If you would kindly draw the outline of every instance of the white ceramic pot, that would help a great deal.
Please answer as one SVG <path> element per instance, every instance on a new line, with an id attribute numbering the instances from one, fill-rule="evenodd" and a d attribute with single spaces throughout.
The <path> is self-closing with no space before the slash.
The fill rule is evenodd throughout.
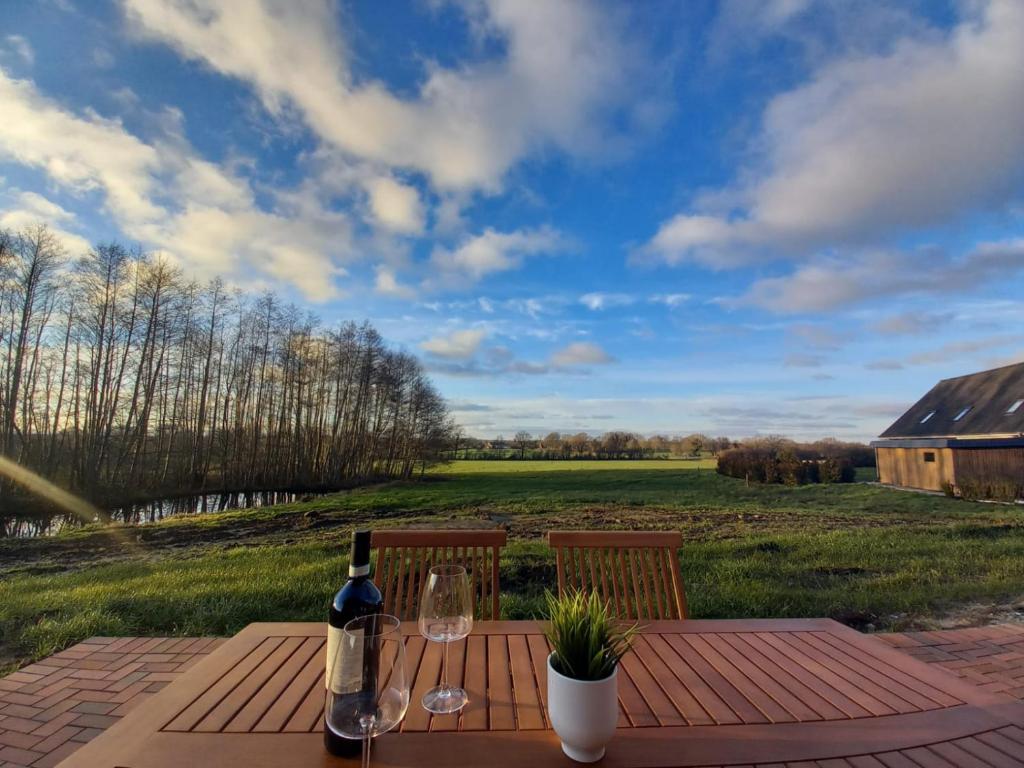
<path id="1" fill-rule="evenodd" d="M 615 733 L 618 717 L 617 686 L 617 667 L 611 675 L 603 680 L 591 681 L 578 680 L 564 676 L 551 667 L 552 653 L 548 658 L 547 691 L 547 701 L 550 723 L 561 740 L 563 752 L 572 759 L 584 763 L 596 762 L 604 756 L 606 746 Z"/>

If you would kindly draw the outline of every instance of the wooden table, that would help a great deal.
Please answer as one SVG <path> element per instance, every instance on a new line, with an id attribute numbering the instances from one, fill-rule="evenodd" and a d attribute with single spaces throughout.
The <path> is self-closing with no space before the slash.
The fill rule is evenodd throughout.
<path id="1" fill-rule="evenodd" d="M 619 729 L 601 766 L 888 766 L 1024 766 L 1024 705 L 978 688 L 830 620 L 691 621 L 650 623 L 622 667 Z M 252 624 L 167 688 L 60 765 L 66 768 L 169 768 L 173 766 L 339 766 L 355 763 L 328 756 L 321 742 L 325 626 L 318 624 Z M 545 708 L 547 644 L 536 622 L 480 622 L 468 639 L 451 648 L 452 678 L 468 690 L 470 702 L 460 715 L 431 716 L 418 703 L 424 691 L 438 682 L 442 647 L 418 636 L 414 625 L 404 625 L 413 692 L 402 730 L 375 740 L 374 766 L 573 766 L 560 750 L 557 738 L 548 726 Z"/>

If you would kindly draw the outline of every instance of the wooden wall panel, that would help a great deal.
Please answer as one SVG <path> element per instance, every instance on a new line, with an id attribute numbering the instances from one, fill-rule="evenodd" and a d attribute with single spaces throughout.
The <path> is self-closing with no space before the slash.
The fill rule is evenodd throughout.
<path id="1" fill-rule="evenodd" d="M 955 475 L 958 479 L 967 478 L 989 479 L 1016 478 L 1024 479 L 1024 448 L 989 448 L 985 449 L 954 449 L 954 457 Z"/>
<path id="2" fill-rule="evenodd" d="M 938 491 L 943 489 L 943 484 L 955 482 L 953 450 L 948 448 L 888 448 L 880 447 L 876 451 L 880 483 L 904 487 Z M 923 459 L 928 451 L 935 454 L 935 462 L 927 462 Z"/>

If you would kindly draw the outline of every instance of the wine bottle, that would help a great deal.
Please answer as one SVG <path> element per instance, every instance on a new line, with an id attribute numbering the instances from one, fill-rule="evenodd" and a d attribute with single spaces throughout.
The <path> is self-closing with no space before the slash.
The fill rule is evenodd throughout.
<path id="1" fill-rule="evenodd" d="M 348 658 L 342 669 L 334 669 L 345 624 L 360 616 L 381 613 L 383 609 L 383 599 L 380 591 L 370 578 L 370 530 L 353 531 L 348 580 L 335 596 L 330 607 L 327 641 L 326 685 L 341 684 L 348 690 L 360 687 L 352 680 L 362 680 L 366 673 L 365 665 L 373 662 L 369 659 Z M 339 736 L 330 729 L 325 709 L 324 733 L 325 745 L 330 754 L 342 756 L 358 756 L 362 750 L 360 741 Z"/>

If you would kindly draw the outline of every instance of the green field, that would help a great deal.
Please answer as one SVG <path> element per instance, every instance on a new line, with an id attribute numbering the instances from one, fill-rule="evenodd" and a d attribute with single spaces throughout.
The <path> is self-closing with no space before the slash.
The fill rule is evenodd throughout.
<path id="1" fill-rule="evenodd" d="M 668 529 L 683 531 L 681 564 L 694 617 L 833 616 L 856 626 L 881 629 L 927 626 L 931 616 L 976 600 L 1007 600 L 1024 595 L 1024 508 L 889 490 L 876 485 L 757 486 L 717 475 L 707 462 L 654 460 L 614 462 L 460 461 L 430 473 L 422 481 L 375 486 L 290 505 L 174 519 L 151 525 L 81 529 L 48 539 L 0 540 L 0 668 L 42 656 L 92 634 L 229 634 L 256 620 L 323 620 L 328 599 L 343 580 L 348 535 L 355 526 L 505 526 L 512 540 L 501 562 L 503 609 L 508 617 L 537 615 L 544 589 L 554 584 L 554 560 L 543 541 L 544 531 L 559 528 Z"/>

